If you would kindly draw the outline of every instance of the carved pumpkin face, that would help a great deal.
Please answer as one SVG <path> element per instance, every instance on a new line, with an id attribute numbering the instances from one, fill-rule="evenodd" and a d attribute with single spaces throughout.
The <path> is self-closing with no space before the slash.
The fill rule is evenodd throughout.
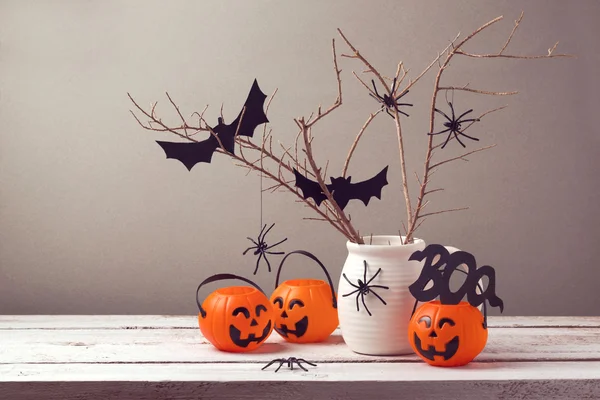
<path id="1" fill-rule="evenodd" d="M 219 350 L 231 352 L 244 352 L 253 350 L 260 346 L 271 334 L 273 327 L 273 309 L 266 296 L 258 290 L 251 287 L 239 286 L 219 289 L 209 295 L 201 306 L 206 311 L 206 315 L 199 314 L 199 324 L 202 334 Z"/>
<path id="2" fill-rule="evenodd" d="M 285 340 L 296 343 L 320 342 L 328 338 L 338 325 L 338 318 L 337 309 L 333 307 L 331 288 L 325 281 L 313 279 L 296 279 L 283 282 L 275 290 L 270 298 L 275 314 L 275 329 Z"/>
<path id="3" fill-rule="evenodd" d="M 487 343 L 488 331 L 484 327 L 484 317 L 478 309 L 463 301 L 456 305 L 444 305 L 437 301 L 432 301 L 424 304 L 416 310 L 410 321 L 408 331 L 409 341 L 415 353 L 426 362 L 431 365 L 448 367 L 465 365 L 472 361 L 483 349 Z"/>

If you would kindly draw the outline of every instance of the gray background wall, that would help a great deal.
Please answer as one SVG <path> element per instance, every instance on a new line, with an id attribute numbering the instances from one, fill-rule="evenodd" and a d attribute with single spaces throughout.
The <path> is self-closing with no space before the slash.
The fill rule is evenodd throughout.
<path id="1" fill-rule="evenodd" d="M 280 89 L 269 113 L 275 137 L 288 144 L 296 133 L 293 117 L 310 114 L 319 103 L 329 104 L 336 94 L 329 45 L 339 26 L 375 65 L 388 75 L 394 74 L 397 62 L 403 59 L 413 78 L 459 31 L 466 34 L 499 14 L 506 18 L 467 48 L 497 52 L 522 8 L 526 16 L 510 49 L 515 53 L 542 53 L 559 39 L 559 50 L 578 54 L 578 59 L 529 61 L 456 59 L 444 82 L 493 90 L 520 90 L 518 96 L 491 99 L 457 92 L 454 102 L 477 113 L 505 103 L 510 108 L 486 118 L 471 132 L 481 138 L 480 145 L 498 143 L 497 148 L 441 170 L 433 181 L 447 190 L 432 196 L 431 208 L 470 206 L 470 211 L 431 217 L 417 234 L 428 242 L 450 244 L 474 253 L 479 261 L 497 268 L 498 288 L 508 315 L 598 315 L 600 310 L 599 221 L 597 210 L 600 190 L 598 179 L 599 121 L 600 1 L 386 1 L 219 1 L 0 1 L 0 313 L 102 314 L 109 313 L 196 314 L 193 296 L 197 284 L 208 275 L 221 270 L 251 276 L 255 258 L 241 255 L 259 226 L 259 180 L 221 156 L 188 172 L 178 161 L 167 160 L 155 140 L 173 138 L 141 130 L 129 114 L 128 90 L 145 106 L 159 99 L 159 112 L 171 121 L 176 121 L 163 93 L 168 90 L 187 114 L 211 104 L 206 118 L 214 122 L 222 101 L 230 121 L 238 111 L 255 76 L 266 93 Z M 395 234 L 403 209 L 395 134 L 389 118 L 382 116 L 373 124 L 356 155 L 351 171 L 355 179 L 366 179 L 389 163 L 389 182 L 382 201 L 374 200 L 367 209 L 359 203 L 347 207 L 362 233 Z M 346 254 L 345 239 L 326 224 L 301 219 L 313 215 L 294 201 L 289 193 L 265 195 L 265 220 L 276 222 L 272 238 L 289 237 L 282 250 L 307 249 L 323 259 L 337 281 Z M 344 106 L 314 131 L 318 161 L 330 160 L 330 171 L 340 171 L 347 149 L 369 112 L 378 108 L 350 74 L 361 66 L 343 58 Z M 429 76 L 405 98 L 415 104 L 404 124 L 410 173 L 422 170 L 433 75 Z M 319 275 L 316 266 L 295 262 L 283 276 Z M 275 275 L 261 269 L 256 282 L 271 289 Z M 444 154 L 457 155 L 460 148 L 453 144 Z"/>

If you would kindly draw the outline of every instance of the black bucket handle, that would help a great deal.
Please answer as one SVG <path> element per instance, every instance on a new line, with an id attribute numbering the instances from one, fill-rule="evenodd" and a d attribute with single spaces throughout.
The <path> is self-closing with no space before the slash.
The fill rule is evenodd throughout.
<path id="1" fill-rule="evenodd" d="M 264 291 L 255 283 L 248 279 L 237 275 L 226 273 L 216 274 L 209 277 L 204 280 L 198 287 L 196 293 L 196 300 L 199 310 L 203 319 L 206 317 L 206 311 L 202 307 L 198 297 L 199 292 L 202 286 L 206 284 L 221 280 L 231 279 L 235 279 L 243 281 L 250 284 L 261 292 L 266 295 Z"/>
<path id="2" fill-rule="evenodd" d="M 275 288 L 279 287 L 279 281 L 281 270 L 285 261 L 290 255 L 294 254 L 298 254 L 303 255 L 317 262 L 324 272 L 328 280 L 332 295 L 332 302 L 333 308 L 337 308 L 337 299 L 335 293 L 335 291 L 331 277 L 327 270 L 321 261 L 315 256 L 313 254 L 303 250 L 298 250 L 287 253 L 282 260 L 279 266 L 276 277 Z"/>

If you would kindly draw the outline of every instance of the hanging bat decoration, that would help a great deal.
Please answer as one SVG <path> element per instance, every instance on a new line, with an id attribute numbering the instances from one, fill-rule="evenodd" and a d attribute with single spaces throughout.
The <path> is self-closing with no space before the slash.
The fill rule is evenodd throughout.
<path id="1" fill-rule="evenodd" d="M 220 116 L 218 119 L 218 124 L 211 128 L 215 135 L 211 134 L 208 139 L 198 142 L 189 143 L 156 141 L 162 147 L 166 154 L 167 159 L 171 158 L 179 160 L 190 171 L 197 163 L 201 162 L 210 163 L 215 150 L 220 147 L 219 140 L 220 140 L 225 150 L 233 154 L 235 145 L 235 136 L 237 130 L 237 135 L 244 136 L 253 137 L 254 131 L 258 125 L 269 122 L 263 110 L 264 103 L 267 96 L 263 93 L 259 87 L 256 78 L 242 109 L 235 120 L 230 124 L 225 124 Z"/>
<path id="2" fill-rule="evenodd" d="M 333 198 L 340 208 L 343 210 L 350 200 L 357 199 L 362 201 L 367 206 L 371 197 L 376 197 L 380 200 L 383 186 L 387 185 L 387 175 L 388 165 L 384 169 L 371 179 L 365 181 L 354 183 L 351 182 L 351 177 L 339 177 L 335 178 L 331 177 L 331 184 L 326 184 L 327 188 L 332 194 Z M 318 207 L 327 198 L 318 182 L 313 181 L 307 178 L 294 169 L 294 173 L 296 178 L 295 186 L 302 190 L 303 199 L 312 198 Z"/>
<path id="3" fill-rule="evenodd" d="M 425 260 L 421 273 L 417 280 L 409 286 L 409 291 L 416 300 L 415 307 L 418 302 L 427 302 L 435 299 L 439 296 L 440 304 L 451 305 L 459 304 L 465 295 L 469 304 L 474 307 L 484 304 L 484 326 L 487 326 L 487 314 L 485 304 L 486 300 L 493 307 L 498 307 L 502 313 L 505 303 L 495 294 L 496 282 L 495 269 L 487 264 L 478 268 L 474 255 L 464 251 L 457 251 L 451 254 L 444 246 L 437 244 L 430 244 L 424 250 L 414 252 L 409 259 L 411 261 L 415 260 L 420 262 Z M 466 279 L 458 290 L 452 291 L 450 287 L 450 279 L 455 270 L 466 274 Z M 484 277 L 487 277 L 487 287 L 483 291 L 478 282 Z M 458 269 L 461 265 L 466 265 L 467 271 Z M 481 293 L 476 293 L 478 288 Z M 429 285 L 430 281 L 434 285 Z"/>

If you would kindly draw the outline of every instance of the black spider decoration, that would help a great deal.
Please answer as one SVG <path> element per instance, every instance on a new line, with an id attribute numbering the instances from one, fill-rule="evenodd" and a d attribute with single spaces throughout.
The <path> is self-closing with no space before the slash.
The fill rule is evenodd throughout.
<path id="1" fill-rule="evenodd" d="M 256 275 L 259 267 L 260 260 L 264 257 L 268 267 L 268 271 L 271 272 L 271 268 L 270 263 L 267 258 L 267 254 L 276 255 L 281 255 L 286 253 L 284 252 L 277 252 L 267 251 L 274 247 L 286 241 L 286 238 L 270 246 L 265 242 L 265 238 L 268 232 L 272 229 L 275 224 L 274 223 L 266 230 L 266 223 L 262 228 L 258 236 L 257 241 L 249 237 L 247 239 L 251 241 L 255 245 L 250 247 L 243 252 L 245 256 L 247 252 L 254 249 L 253 254 L 259 256 L 256 263 L 256 267 L 253 274 Z"/>
<path id="2" fill-rule="evenodd" d="M 285 364 L 287 364 L 287 367 L 293 370 L 295 364 L 305 371 L 309 371 L 301 364 L 304 363 L 308 364 L 312 366 L 316 366 L 316 364 L 308 361 L 302 358 L 291 357 L 287 358 L 281 358 L 275 359 L 271 361 L 261 369 L 264 370 L 275 363 L 279 362 L 279 366 L 277 368 L 274 372 L 278 372 L 281 367 Z"/>
<path id="3" fill-rule="evenodd" d="M 387 290 L 390 287 L 379 285 L 372 285 L 370 284 L 378 275 L 381 271 L 381 267 L 367 282 L 367 263 L 364 259 L 364 280 L 358 279 L 357 284 L 352 283 L 344 273 L 342 275 L 350 285 L 357 289 L 349 293 L 343 295 L 343 297 L 346 297 L 356 293 L 356 303 L 357 311 L 360 311 L 359 306 L 359 297 L 361 297 L 362 303 L 369 316 L 373 316 L 372 315 L 365 302 L 364 297 L 370 293 L 374 295 L 385 305 L 387 305 L 383 298 L 374 291 L 373 288 L 378 288 Z"/>
<path id="4" fill-rule="evenodd" d="M 443 124 L 447 129 L 441 131 L 436 133 L 428 133 L 428 135 L 435 135 L 444 133 L 449 132 L 445 142 L 441 147 L 443 149 L 453 135 L 463 147 L 467 147 L 460 139 L 458 135 L 459 134 L 475 141 L 479 141 L 479 139 L 468 135 L 461 131 L 461 124 L 468 122 L 477 122 L 481 120 L 477 118 L 468 119 L 460 120 L 465 116 L 473 111 L 473 109 L 468 110 L 456 118 L 454 108 L 452 102 L 448 102 L 452 112 L 452 119 L 442 111 L 436 108 L 435 107 L 435 111 L 443 115 L 448 121 Z"/>
<path id="5" fill-rule="evenodd" d="M 394 118 L 394 115 L 390 111 L 390 109 L 394 109 L 408 117 L 409 115 L 399 109 L 399 106 L 413 106 L 413 104 L 405 103 L 398 103 L 398 100 L 408 93 L 408 90 L 399 96 L 395 98 L 385 93 L 382 96 L 379 94 L 376 86 L 374 80 L 372 80 L 372 84 L 376 95 L 369 93 L 371 97 L 372 97 L 380 103 L 383 104 L 381 108 L 386 110 L 387 114 Z M 391 90 L 391 93 L 395 93 L 397 80 L 398 79 L 394 78 Z"/>

